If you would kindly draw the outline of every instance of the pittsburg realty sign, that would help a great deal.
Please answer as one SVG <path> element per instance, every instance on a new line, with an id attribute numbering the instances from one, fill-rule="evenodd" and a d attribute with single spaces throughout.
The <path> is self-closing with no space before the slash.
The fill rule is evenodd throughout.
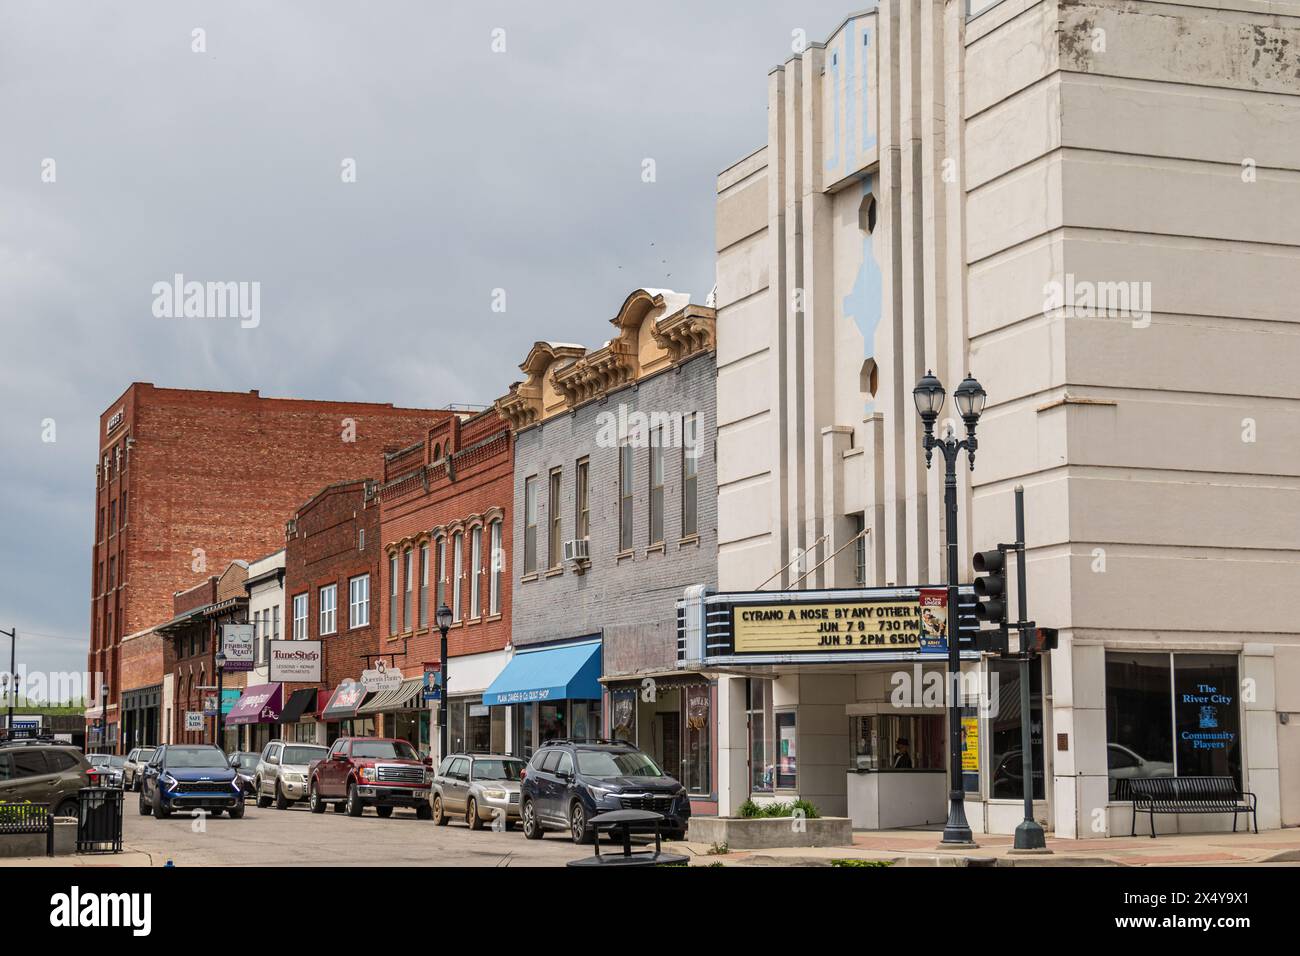
<path id="1" fill-rule="evenodd" d="M 915 651 L 921 649 L 922 611 L 919 598 L 869 601 L 806 603 L 738 604 L 732 607 L 735 653 L 784 653 L 842 651 Z"/>

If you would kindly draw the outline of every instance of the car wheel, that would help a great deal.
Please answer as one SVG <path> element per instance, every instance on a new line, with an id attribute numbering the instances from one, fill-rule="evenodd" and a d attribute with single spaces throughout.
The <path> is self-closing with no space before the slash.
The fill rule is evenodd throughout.
<path id="1" fill-rule="evenodd" d="M 245 803 L 241 803 L 227 810 L 228 814 L 231 819 L 239 819 L 243 818 L 245 811 Z"/>
<path id="2" fill-rule="evenodd" d="M 465 821 L 471 830 L 481 830 L 483 827 L 483 822 L 480 818 L 475 798 L 470 798 L 467 805 Z"/>
<path id="3" fill-rule="evenodd" d="M 575 844 L 588 844 L 592 842 L 593 835 L 588 826 L 584 807 L 580 801 L 575 800 L 571 806 L 570 815 L 570 827 L 572 839 Z"/>
<path id="4" fill-rule="evenodd" d="M 254 781 L 254 791 L 256 795 L 256 804 L 259 809 L 268 808 L 271 804 L 271 798 L 264 796 L 262 786 L 262 780 L 259 778 Z"/>
<path id="5" fill-rule="evenodd" d="M 75 798 L 68 798 L 59 804 L 54 815 L 57 817 L 79 817 L 79 801 Z"/>
<path id="6" fill-rule="evenodd" d="M 544 835 L 533 804 L 531 800 L 524 800 L 521 810 L 523 831 L 526 839 L 534 840 L 541 839 Z"/>
<path id="7" fill-rule="evenodd" d="M 138 810 L 140 815 L 145 816 L 150 816 L 152 812 L 152 808 L 145 800 L 143 792 L 141 792 L 138 801 Z"/>
<path id="8" fill-rule="evenodd" d="M 279 781 L 276 782 L 274 802 L 275 806 L 278 810 L 286 810 L 291 806 L 291 802 L 284 795 L 281 787 Z"/>
<path id="9" fill-rule="evenodd" d="M 387 819 L 392 817 L 394 808 L 390 806 L 376 806 L 376 814 L 381 818 Z"/>
<path id="10" fill-rule="evenodd" d="M 168 819 L 171 815 L 171 810 L 163 806 L 160 794 L 156 794 L 154 802 L 154 817 L 161 819 Z"/>
<path id="11" fill-rule="evenodd" d="M 357 793 L 357 789 L 355 784 L 349 784 L 346 803 L 346 811 L 348 816 L 353 817 L 359 817 L 363 815 L 364 809 L 364 805 L 361 801 Z"/>
<path id="12" fill-rule="evenodd" d="M 325 804 L 321 801 L 316 784 L 314 780 L 310 786 L 309 797 L 309 808 L 312 813 L 319 814 L 325 812 Z"/>
<path id="13" fill-rule="evenodd" d="M 434 798 L 431 811 L 433 822 L 438 826 L 446 826 L 449 821 L 444 811 L 441 795 L 436 795 Z"/>
<path id="14" fill-rule="evenodd" d="M 416 808 L 417 815 L 417 819 L 426 821 L 432 819 L 432 810 L 428 803 L 424 803 Z"/>

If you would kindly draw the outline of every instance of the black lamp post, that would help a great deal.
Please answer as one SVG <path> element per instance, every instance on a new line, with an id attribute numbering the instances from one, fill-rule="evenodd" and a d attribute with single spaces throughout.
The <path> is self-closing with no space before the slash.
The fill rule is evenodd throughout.
<path id="1" fill-rule="evenodd" d="M 216 705 L 215 721 L 216 735 L 215 745 L 224 751 L 222 733 L 222 713 L 224 668 L 226 661 L 226 656 L 222 649 L 218 649 L 215 654 L 214 659 L 217 678 L 217 687 L 218 693 Z"/>
<path id="2" fill-rule="evenodd" d="M 965 812 L 961 756 L 960 669 L 960 617 L 958 599 L 958 558 L 956 464 L 961 451 L 965 449 L 972 471 L 977 445 L 975 429 L 987 397 L 983 387 L 969 374 L 954 392 L 954 400 L 966 427 L 966 437 L 959 440 L 951 430 L 940 439 L 934 436 L 934 426 L 946 396 L 944 386 L 930 370 L 913 389 L 914 400 L 924 426 L 923 444 L 927 470 L 931 465 L 933 449 L 937 448 L 942 452 L 945 463 L 945 495 L 947 554 L 948 656 L 950 768 L 950 810 L 941 840 L 942 844 L 972 845 L 973 837 Z"/>
<path id="3" fill-rule="evenodd" d="M 447 635 L 452 622 L 452 612 L 444 602 L 436 612 L 436 621 L 440 634 L 440 677 L 441 687 L 439 703 L 439 736 L 440 740 L 439 763 L 447 756 L 449 743 L 448 730 L 449 703 L 448 696 L 448 652 Z"/>
<path id="4" fill-rule="evenodd" d="M 10 666 L 5 688 L 7 700 L 7 709 L 6 732 L 9 739 L 13 739 L 13 732 L 14 710 L 16 704 L 17 690 L 16 667 L 16 627 L 8 631 L 0 631 L 0 633 L 10 638 L 11 646 Z"/>

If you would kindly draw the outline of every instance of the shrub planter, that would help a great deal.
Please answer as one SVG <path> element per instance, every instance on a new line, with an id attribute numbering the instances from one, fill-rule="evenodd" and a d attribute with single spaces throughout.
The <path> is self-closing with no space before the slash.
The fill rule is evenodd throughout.
<path id="1" fill-rule="evenodd" d="M 693 817 L 689 823 L 688 839 L 694 842 L 709 844 L 724 844 L 731 850 L 803 847 L 852 846 L 852 825 L 849 817 L 823 817 L 798 819 L 798 828 L 794 817 L 769 817 L 753 818 L 731 817 Z"/>
<path id="2" fill-rule="evenodd" d="M 44 857 L 46 853 L 46 834 L 42 833 L 0 834 L 0 858 L 27 857 Z M 54 855 L 71 855 L 75 853 L 78 822 L 76 817 L 55 818 L 54 827 Z"/>

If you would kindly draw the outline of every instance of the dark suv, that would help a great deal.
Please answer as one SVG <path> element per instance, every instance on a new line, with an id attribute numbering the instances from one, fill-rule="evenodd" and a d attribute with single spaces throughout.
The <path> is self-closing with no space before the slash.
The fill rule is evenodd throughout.
<path id="1" fill-rule="evenodd" d="M 677 780 L 667 775 L 650 756 L 624 741 L 551 740 L 541 746 L 526 769 L 521 786 L 521 818 L 525 837 L 539 840 L 547 829 L 568 831 L 575 843 L 589 843 L 594 835 L 589 822 L 596 814 L 619 809 L 640 809 L 657 811 L 665 817 L 663 834 L 676 840 L 684 837 L 690 814 L 690 804 L 686 789 Z"/>
<path id="2" fill-rule="evenodd" d="M 78 816 L 80 788 L 91 786 L 96 773 L 80 750 L 73 746 L 35 740 L 0 741 L 0 802 L 44 804 L 58 817 Z"/>

